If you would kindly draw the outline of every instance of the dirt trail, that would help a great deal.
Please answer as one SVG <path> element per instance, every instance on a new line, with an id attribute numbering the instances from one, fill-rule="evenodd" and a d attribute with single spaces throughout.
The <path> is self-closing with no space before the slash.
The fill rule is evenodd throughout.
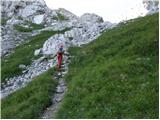
<path id="1" fill-rule="evenodd" d="M 55 74 L 54 79 L 57 79 L 58 80 L 58 84 L 56 88 L 56 92 L 54 94 L 52 98 L 52 104 L 47 108 L 46 109 L 41 117 L 43 119 L 54 119 L 55 117 L 55 113 L 57 112 L 60 105 L 62 101 L 67 90 L 67 86 L 63 77 L 64 77 L 64 76 L 68 71 L 69 57 L 70 59 L 69 55 L 65 56 L 64 57 L 64 64 L 63 64 L 61 69 L 62 69 L 61 75 L 57 75 L 59 74 L 57 72 L 56 75 Z"/>

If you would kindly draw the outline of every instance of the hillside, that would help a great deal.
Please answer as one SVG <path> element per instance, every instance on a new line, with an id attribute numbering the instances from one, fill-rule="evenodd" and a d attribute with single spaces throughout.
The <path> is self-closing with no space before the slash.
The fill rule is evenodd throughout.
<path id="1" fill-rule="evenodd" d="M 73 57 L 72 57 L 70 66 L 69 67 L 69 71 L 65 79 L 66 79 L 68 86 L 68 91 L 65 97 L 62 105 L 57 115 L 57 118 L 124 118 L 158 118 L 159 108 L 159 99 L 158 64 L 158 43 L 159 38 L 158 17 L 158 13 L 153 15 L 144 17 L 133 20 L 128 21 L 124 24 L 122 23 L 117 27 L 113 29 L 105 31 L 97 40 L 91 43 L 80 48 L 70 48 L 69 51 Z"/>
<path id="2" fill-rule="evenodd" d="M 7 96 L 21 88 L 24 87 L 36 77 L 47 71 L 50 67 L 54 67 L 56 63 L 53 64 L 54 60 L 50 57 L 55 55 L 57 51 L 60 44 L 63 44 L 65 51 L 71 46 L 79 46 L 88 43 L 93 40 L 100 36 L 105 29 L 109 29 L 115 27 L 115 24 L 102 20 L 104 19 L 96 14 L 86 13 L 79 17 L 68 11 L 62 8 L 58 9 L 54 9 L 52 10 L 47 7 L 44 0 L 25 1 L 21 0 L 17 1 L 6 1 L 2 0 L 2 17 L 1 21 L 2 37 L 2 49 L 1 53 L 2 61 L 2 69 L 1 98 L 7 97 Z M 45 60 L 48 59 L 48 61 Z"/>
<path id="3" fill-rule="evenodd" d="M 159 39 L 158 14 L 154 14 L 127 21 L 124 21 L 118 24 L 111 23 L 107 21 L 103 21 L 103 18 L 95 14 L 86 13 L 79 17 L 68 11 L 62 8 L 52 10 L 48 8 L 43 0 L 25 1 L 22 0 L 18 1 L 2 1 L 2 11 L 1 28 L 2 32 L 1 71 L 1 117 L 12 119 L 53 118 L 158 118 L 159 106 L 158 97 L 159 99 L 158 62 L 158 47 Z M 55 69 L 57 64 L 57 59 L 55 56 L 60 45 L 64 46 L 65 53 L 61 72 L 59 72 Z M 61 73 L 61 76 L 57 75 Z"/>
<path id="4" fill-rule="evenodd" d="M 48 113 L 44 114 L 46 109 L 53 104 L 53 96 L 58 95 L 60 90 L 66 88 L 66 84 L 63 79 L 61 81 L 54 76 L 58 74 L 55 70 L 56 62 L 57 59 L 53 57 L 56 53 L 60 44 L 63 44 L 67 54 L 67 49 L 71 46 L 79 46 L 88 43 L 93 40 L 100 36 L 103 31 L 112 28 L 116 25 L 107 21 L 103 21 L 103 18 L 95 14 L 91 13 L 86 13 L 79 17 L 68 11 L 62 8 L 50 10 L 47 6 L 44 0 L 40 0 L 26 1 L 22 0 L 16 1 L 8 1 L 2 0 L 1 5 L 2 9 L 1 28 L 2 32 L 2 36 L 1 65 L 1 96 L 2 110 L 1 118 L 16 118 L 42 118 L 48 115 Z M 68 63 L 64 63 L 63 77 L 67 72 L 68 70 Z M 61 101 L 62 95 L 60 95 L 54 100 Z M 69 62 L 68 58 L 71 56 L 66 56 L 66 62 Z"/>

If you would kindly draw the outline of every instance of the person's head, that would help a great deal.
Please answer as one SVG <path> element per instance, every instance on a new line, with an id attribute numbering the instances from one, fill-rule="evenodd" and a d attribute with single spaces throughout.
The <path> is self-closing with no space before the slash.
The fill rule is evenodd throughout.
<path id="1" fill-rule="evenodd" d="M 59 48 L 60 51 L 63 51 L 63 46 L 62 44 Z"/>

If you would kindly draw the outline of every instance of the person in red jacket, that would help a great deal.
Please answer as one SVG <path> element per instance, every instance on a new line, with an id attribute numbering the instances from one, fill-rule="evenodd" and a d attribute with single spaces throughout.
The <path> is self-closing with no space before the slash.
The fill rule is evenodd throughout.
<path id="1" fill-rule="evenodd" d="M 57 70 L 60 71 L 63 57 L 64 52 L 63 47 L 63 45 L 61 45 L 57 53 L 58 64 L 57 65 Z"/>

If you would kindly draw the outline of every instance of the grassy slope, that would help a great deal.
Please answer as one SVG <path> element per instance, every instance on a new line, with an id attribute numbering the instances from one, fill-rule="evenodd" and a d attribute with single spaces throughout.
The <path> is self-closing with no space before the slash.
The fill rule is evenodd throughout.
<path id="1" fill-rule="evenodd" d="M 22 64 L 29 65 L 35 57 L 34 55 L 34 51 L 37 49 L 41 48 L 46 40 L 53 35 L 57 33 L 62 33 L 66 31 L 67 30 L 69 29 L 66 29 L 62 31 L 44 31 L 37 35 L 30 38 L 29 37 L 29 42 L 19 46 L 20 47 L 15 48 L 14 53 L 9 56 L 8 58 L 2 59 L 1 68 L 1 74 L 2 82 L 6 81 L 5 80 L 5 78 L 9 77 L 13 77 L 13 76 L 21 74 L 21 70 L 22 71 L 19 67 L 18 69 L 19 64 Z"/>
<path id="2" fill-rule="evenodd" d="M 1 117 L 4 119 L 27 119 L 37 118 L 41 115 L 43 111 L 51 102 L 51 97 L 55 91 L 55 89 L 57 85 L 57 81 L 56 81 L 52 79 L 53 75 L 54 69 L 50 69 L 50 70 L 36 78 L 25 87 L 13 93 L 6 98 L 2 100 L 1 105 L 2 106 L 1 113 Z"/>
<path id="3" fill-rule="evenodd" d="M 80 48 L 70 48 L 71 55 L 76 56 L 72 60 L 69 68 L 69 72 L 66 79 L 68 86 L 68 93 L 67 93 L 60 109 L 57 114 L 57 118 L 158 118 L 159 108 L 159 99 L 158 101 L 159 96 L 158 91 L 159 91 L 158 72 L 158 43 L 159 37 L 158 18 L 158 14 L 154 14 L 154 15 L 136 19 L 132 22 L 128 22 L 128 23 L 107 31 L 102 34 L 97 40 L 91 43 Z"/>

